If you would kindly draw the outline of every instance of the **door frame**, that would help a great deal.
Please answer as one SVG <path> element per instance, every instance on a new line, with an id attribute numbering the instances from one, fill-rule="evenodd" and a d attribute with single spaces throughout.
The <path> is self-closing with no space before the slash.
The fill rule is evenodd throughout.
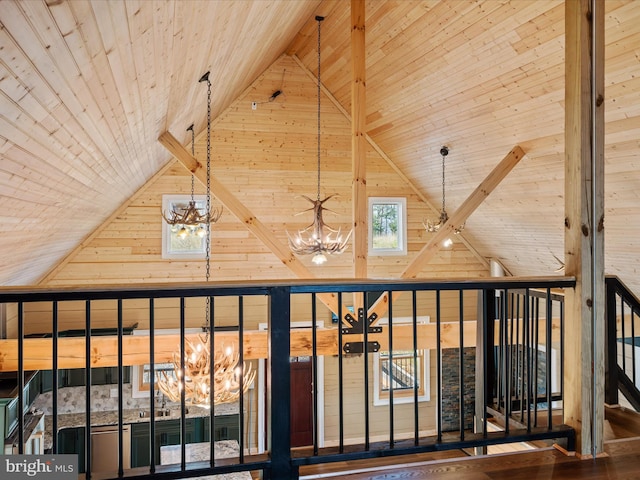
<path id="1" fill-rule="evenodd" d="M 265 453 L 266 449 L 265 440 L 266 409 L 265 405 L 266 381 L 266 359 L 260 359 L 258 367 L 258 426 L 257 430 L 258 446 L 258 454 Z M 318 410 L 317 414 L 318 426 L 318 448 L 324 447 L 324 356 L 317 356 L 317 390 L 318 394 L 317 399 Z M 314 324 L 310 321 L 291 322 L 291 328 L 309 328 Z M 261 331 L 265 331 L 269 328 L 267 323 L 260 323 L 257 328 Z M 324 327 L 324 322 L 316 320 L 316 328 L 320 328 Z"/>

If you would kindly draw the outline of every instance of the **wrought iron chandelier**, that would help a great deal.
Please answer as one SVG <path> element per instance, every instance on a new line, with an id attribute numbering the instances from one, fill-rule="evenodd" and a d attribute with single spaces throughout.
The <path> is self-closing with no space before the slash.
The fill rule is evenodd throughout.
<path id="1" fill-rule="evenodd" d="M 240 367 L 240 355 L 230 346 L 220 348 L 211 353 L 213 334 L 209 325 L 212 315 L 211 297 L 206 297 L 206 305 L 204 333 L 198 336 L 196 343 L 185 339 L 184 352 L 180 348 L 172 355 L 173 372 L 162 371 L 158 373 L 158 389 L 173 402 L 182 402 L 183 395 L 186 404 L 208 407 L 212 404 L 228 403 L 238 400 L 241 392 L 245 392 L 255 379 L 255 370 L 243 363 Z M 207 82 L 207 182 L 205 219 L 213 219 L 209 222 L 203 222 L 206 238 L 205 260 L 206 264 L 205 277 L 208 283 L 210 276 L 210 248 L 211 224 L 220 218 L 223 209 L 216 209 L 211 215 L 211 192 L 210 143 L 211 113 L 211 84 L 208 71 L 198 82 Z M 192 141 L 193 147 L 193 125 L 191 125 Z"/>
<path id="2" fill-rule="evenodd" d="M 204 214 L 197 208 L 194 195 L 194 175 L 192 172 L 191 179 L 191 196 L 187 207 L 179 207 L 175 206 L 168 214 L 162 213 L 164 219 L 181 238 L 185 238 L 191 235 L 196 235 L 202 238 L 206 235 L 210 224 L 215 223 L 220 219 L 222 212 L 222 207 L 216 208 L 212 211 L 210 205 L 210 185 L 207 185 L 207 203 Z M 209 71 L 199 81 L 208 81 L 208 106 L 207 139 L 207 151 L 206 155 L 207 169 L 207 178 L 209 183 L 210 167 L 210 108 L 211 85 L 208 79 Z M 195 140 L 194 125 L 192 124 L 187 129 L 191 134 L 191 154 L 195 158 Z"/>
<path id="3" fill-rule="evenodd" d="M 438 231 L 448 220 L 448 215 L 445 208 L 446 199 L 445 192 L 445 157 L 449 154 L 449 149 L 446 145 L 440 148 L 440 152 L 442 159 L 442 206 L 439 218 L 437 222 L 433 222 L 427 219 L 423 224 L 427 232 L 434 233 Z M 454 234 L 459 234 L 464 228 L 464 224 L 454 229 Z"/>
<path id="4" fill-rule="evenodd" d="M 326 255 L 341 254 L 347 247 L 352 231 L 343 236 L 340 228 L 334 230 L 323 221 L 323 211 L 331 211 L 324 207 L 324 203 L 334 196 L 328 196 L 321 200 L 320 196 L 321 162 L 321 125 L 320 121 L 321 103 L 321 76 L 320 39 L 321 23 L 325 18 L 321 16 L 315 16 L 318 26 L 317 41 L 317 170 L 317 195 L 315 200 L 303 195 L 303 197 L 311 203 L 312 207 L 297 214 L 298 215 L 308 211 L 313 211 L 313 223 L 300 230 L 293 236 L 287 232 L 289 246 L 292 252 L 297 255 L 314 255 L 311 261 L 319 266 L 327 261 Z"/>

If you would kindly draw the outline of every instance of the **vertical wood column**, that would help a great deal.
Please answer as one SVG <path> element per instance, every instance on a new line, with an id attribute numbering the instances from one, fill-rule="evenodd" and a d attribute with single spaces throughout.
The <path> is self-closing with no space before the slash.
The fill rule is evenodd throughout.
<path id="1" fill-rule="evenodd" d="M 365 48 L 365 0 L 351 0 L 351 21 L 352 25 L 351 38 L 351 56 L 352 78 L 351 98 L 352 134 L 352 160 L 353 232 L 353 251 L 355 278 L 367 278 L 368 229 L 368 206 L 366 190 L 366 155 L 367 143 L 365 135 L 366 123 L 366 81 Z"/>
<path id="2" fill-rule="evenodd" d="M 565 4 L 565 40 L 566 44 L 565 77 L 565 256 L 566 274 L 576 278 L 576 289 L 566 293 L 566 334 L 564 368 L 564 408 L 565 422 L 577 429 L 577 453 L 584 457 L 596 456 L 603 451 L 604 407 L 604 233 L 604 151 L 603 146 L 604 96 L 604 4 L 597 0 L 567 0 Z"/>

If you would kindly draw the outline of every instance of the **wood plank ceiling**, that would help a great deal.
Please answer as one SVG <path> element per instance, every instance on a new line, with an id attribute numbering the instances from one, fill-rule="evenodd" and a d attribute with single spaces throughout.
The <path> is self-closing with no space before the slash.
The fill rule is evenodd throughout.
<path id="1" fill-rule="evenodd" d="M 294 56 L 311 72 L 316 72 L 316 14 L 323 14 L 322 83 L 347 112 L 351 107 L 350 36 L 349 2 L 336 0 L 98 1 L 1 1 L 0 8 L 0 286 L 35 283 L 172 158 L 156 139 L 167 130 L 187 144 L 186 125 L 196 118 L 196 133 L 204 130 L 206 113 L 197 83 L 201 74 L 211 69 L 213 88 L 212 113 L 215 119 L 283 53 Z M 446 192 L 447 209 L 451 215 L 515 144 L 527 155 L 469 219 L 463 234 L 481 255 L 500 259 L 514 275 L 552 274 L 563 255 L 564 45 L 564 3 L 558 0 L 412 1 L 369 0 L 366 4 L 366 132 L 404 175 L 438 208 L 441 201 L 440 146 L 448 145 Z M 640 289 L 637 267 L 640 263 L 640 174 L 640 1 L 610 0 L 606 1 L 606 186 L 606 273 L 617 274 L 638 293 Z"/>

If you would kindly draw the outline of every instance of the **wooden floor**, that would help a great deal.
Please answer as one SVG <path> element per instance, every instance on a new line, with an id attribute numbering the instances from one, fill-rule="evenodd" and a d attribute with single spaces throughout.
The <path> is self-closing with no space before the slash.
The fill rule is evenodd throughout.
<path id="1" fill-rule="evenodd" d="M 425 456 L 415 456 L 402 459 L 402 466 L 397 457 L 365 462 L 367 463 L 346 462 L 336 465 L 300 469 L 301 478 L 327 478 L 331 477 L 349 480 L 413 480 L 426 479 L 449 480 L 472 480 L 503 479 L 507 480 L 562 479 L 640 479 L 640 414 L 622 408 L 606 408 L 605 440 L 605 455 L 596 459 L 580 459 L 576 456 L 570 456 L 552 447 L 517 453 L 505 453 L 476 457 L 471 457 L 460 451 L 442 452 Z M 345 471 L 355 472 L 345 475 Z"/>

